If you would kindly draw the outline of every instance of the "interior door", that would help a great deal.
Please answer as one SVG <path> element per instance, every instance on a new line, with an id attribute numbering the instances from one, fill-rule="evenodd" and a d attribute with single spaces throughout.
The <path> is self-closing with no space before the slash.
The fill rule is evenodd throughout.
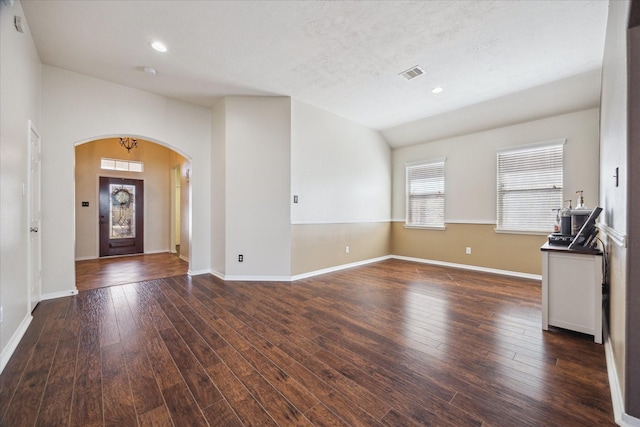
<path id="1" fill-rule="evenodd" d="M 41 160 L 41 138 L 35 126 L 29 120 L 29 164 L 28 193 L 28 210 L 30 233 L 28 248 L 29 254 L 28 267 L 30 308 L 32 312 L 41 299 L 41 282 L 42 278 L 41 267 Z"/>
<path id="2" fill-rule="evenodd" d="M 99 177 L 99 211 L 100 257 L 134 254 L 144 252 L 143 242 L 144 238 L 144 188 L 142 180 L 108 177 Z"/>

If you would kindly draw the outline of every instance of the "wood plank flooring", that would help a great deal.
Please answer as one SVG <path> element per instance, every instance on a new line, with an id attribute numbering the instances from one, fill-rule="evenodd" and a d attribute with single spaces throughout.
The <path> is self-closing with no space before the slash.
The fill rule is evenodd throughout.
<path id="1" fill-rule="evenodd" d="M 32 323 L 0 378 L 0 426 L 150 426 L 422 426 L 614 426 L 603 345 L 594 344 L 591 337 L 560 331 L 541 332 L 540 282 L 394 260 L 390 260 L 291 283 L 225 282 L 209 275 L 172 277 L 84 291 L 75 296 L 45 301 L 36 308 Z"/>
<path id="2" fill-rule="evenodd" d="M 172 253 L 157 253 L 140 255 L 117 257 L 101 258 L 89 260 L 76 261 L 76 287 L 80 291 L 116 285 L 187 274 L 188 268 L 188 263 Z"/>

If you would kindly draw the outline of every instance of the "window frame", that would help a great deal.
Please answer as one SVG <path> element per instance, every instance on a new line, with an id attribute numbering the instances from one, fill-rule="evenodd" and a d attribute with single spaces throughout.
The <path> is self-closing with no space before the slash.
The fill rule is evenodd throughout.
<path id="1" fill-rule="evenodd" d="M 555 214 L 552 209 L 562 208 L 564 185 L 564 146 L 567 139 L 557 139 L 549 141 L 506 148 L 497 150 L 496 157 L 496 232 L 503 233 L 544 235 L 552 233 L 555 220 Z M 507 220 L 510 224 L 505 224 L 505 217 L 509 218 L 518 215 L 518 207 L 522 207 L 537 206 L 539 210 L 538 214 L 549 211 L 548 223 L 544 223 L 535 217 L 523 220 L 517 223 L 512 220 Z M 505 195 L 511 195 L 517 197 L 519 192 L 521 200 L 512 201 L 514 208 L 511 212 L 505 212 Z M 518 166 L 510 165 L 508 171 L 501 167 L 501 156 L 511 156 L 511 160 L 505 160 L 502 164 L 517 161 L 516 156 L 521 156 Z M 523 178 L 535 179 L 536 183 L 529 187 L 522 187 Z M 508 184 L 513 188 L 509 190 L 504 190 L 506 176 L 510 171 L 513 176 Z M 549 174 L 545 177 L 538 171 L 545 166 L 549 166 Z M 545 161 L 540 154 L 543 150 L 549 150 L 548 157 Z M 539 207 L 541 201 L 548 206 Z M 561 152 L 553 152 L 559 148 Z M 527 198 L 522 201 L 523 196 Z M 531 224 L 535 226 L 526 227 Z"/>
<path id="2" fill-rule="evenodd" d="M 412 228 L 445 230 L 446 186 L 446 173 L 445 168 L 446 162 L 446 158 L 439 158 L 424 161 L 405 163 L 405 228 Z M 409 222 L 412 216 L 411 201 L 418 194 L 411 194 L 410 177 L 410 171 L 420 168 L 434 169 L 438 168 L 441 169 L 441 174 L 437 173 L 434 178 L 440 179 L 442 183 L 436 183 L 437 188 L 438 186 L 441 190 L 418 195 L 429 199 L 436 198 L 441 199 L 442 210 L 436 214 L 443 219 L 441 222 L 434 222 L 430 223 L 424 222 Z"/>
<path id="3" fill-rule="evenodd" d="M 114 171 L 123 172 L 144 173 L 144 163 L 140 161 L 135 161 L 102 157 L 101 156 L 100 163 L 100 170 L 109 170 Z M 109 163 L 113 162 L 113 166 L 109 165 Z M 132 165 L 134 166 L 132 169 Z"/>

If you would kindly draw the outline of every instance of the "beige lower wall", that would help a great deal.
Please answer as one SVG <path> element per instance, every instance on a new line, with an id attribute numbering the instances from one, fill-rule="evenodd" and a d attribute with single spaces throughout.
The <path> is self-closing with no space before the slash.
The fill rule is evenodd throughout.
<path id="1" fill-rule="evenodd" d="M 308 224 L 292 225 L 291 259 L 292 263 L 292 276 L 360 261 L 386 256 L 390 254 L 389 238 L 390 234 L 390 222 L 371 222 L 369 223 L 322 224 Z M 349 245 L 349 254 L 344 250 Z"/>
<path id="2" fill-rule="evenodd" d="M 530 274 L 541 275 L 541 258 L 540 247 L 546 242 L 546 236 L 497 233 L 493 224 L 446 224 L 446 230 L 413 229 L 404 227 L 404 222 L 393 222 L 391 233 L 391 253 L 394 255 L 426 259 Z M 465 252 L 466 247 L 471 247 L 471 254 L 467 256 Z"/>
<path id="3" fill-rule="evenodd" d="M 405 228 L 403 222 L 377 222 L 375 223 L 319 224 L 292 225 L 292 276 L 389 255 L 404 256 L 537 275 L 541 275 L 541 256 L 540 247 L 546 242 L 546 236 L 497 233 L 494 230 L 495 226 L 490 224 L 447 224 L 446 230 L 411 229 Z M 465 255 L 465 247 L 471 247 L 471 255 Z M 349 245 L 349 254 L 344 250 Z"/>

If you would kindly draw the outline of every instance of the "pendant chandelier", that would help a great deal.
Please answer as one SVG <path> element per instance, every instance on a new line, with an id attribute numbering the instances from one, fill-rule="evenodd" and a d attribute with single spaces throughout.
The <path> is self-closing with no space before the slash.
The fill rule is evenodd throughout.
<path id="1" fill-rule="evenodd" d="M 130 152 L 131 149 L 137 147 L 137 140 L 133 138 L 128 137 L 122 138 L 121 136 L 120 141 L 120 145 L 127 149 L 127 152 Z"/>

